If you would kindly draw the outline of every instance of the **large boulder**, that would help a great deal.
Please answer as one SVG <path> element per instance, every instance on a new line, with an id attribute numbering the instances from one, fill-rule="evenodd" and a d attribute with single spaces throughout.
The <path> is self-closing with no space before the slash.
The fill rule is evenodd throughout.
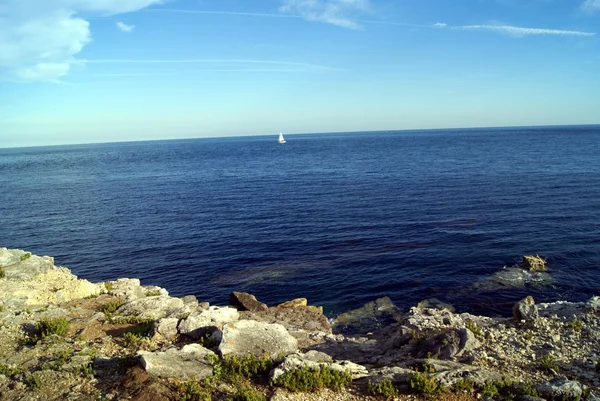
<path id="1" fill-rule="evenodd" d="M 537 391 L 547 400 L 578 400 L 581 398 L 583 391 L 582 386 L 579 382 L 570 380 L 564 377 L 556 378 L 547 383 L 536 386 Z"/>
<path id="2" fill-rule="evenodd" d="M 241 319 L 254 320 L 269 323 L 278 323 L 282 325 L 290 332 L 302 331 L 307 332 L 322 332 L 331 333 L 331 326 L 327 317 L 321 313 L 304 306 L 299 306 L 291 308 L 273 307 L 263 311 L 255 312 L 245 311 L 240 313 Z"/>
<path id="3" fill-rule="evenodd" d="M 180 349 L 173 348 L 162 352 L 152 352 L 140 351 L 141 363 L 143 367 L 149 374 L 163 378 L 169 378 L 184 379 L 195 378 L 201 380 L 213 375 L 213 367 L 209 357 L 216 354 L 198 344 L 189 344 Z"/>
<path id="4" fill-rule="evenodd" d="M 354 363 L 350 361 L 333 362 L 331 357 L 325 353 L 313 350 L 304 354 L 300 352 L 288 355 L 281 364 L 271 371 L 271 380 L 274 381 L 287 372 L 305 367 L 312 369 L 320 369 L 324 367 L 328 367 L 335 370 L 349 373 L 352 377 L 354 379 L 365 377 L 368 373 L 367 369 L 363 366 Z"/>
<path id="5" fill-rule="evenodd" d="M 181 299 L 168 296 L 153 296 L 145 298 L 136 299 L 126 303 L 116 310 L 117 317 L 128 316 L 135 316 L 141 319 L 149 319 L 156 320 L 168 317 L 177 317 L 177 315 L 185 312 L 184 304 Z"/>
<path id="6" fill-rule="evenodd" d="M 451 329 L 445 330 L 433 336 L 428 338 L 424 341 L 416 346 L 412 354 L 418 358 L 434 358 L 444 360 L 456 359 L 462 356 L 466 353 L 480 346 L 479 342 L 471 331 L 465 328 L 460 329 Z"/>
<path id="7" fill-rule="evenodd" d="M 193 339 L 198 340 L 207 333 L 221 328 L 224 324 L 237 321 L 239 320 L 239 313 L 235 308 L 228 307 L 211 306 L 204 310 L 193 312 L 185 319 L 180 322 L 178 327 L 179 333 L 187 336 Z"/>
<path id="8" fill-rule="evenodd" d="M 231 292 L 229 300 L 230 305 L 241 311 L 251 311 L 255 312 L 269 309 L 267 305 L 263 303 L 258 301 L 254 295 L 248 293 L 238 292 Z"/>
<path id="9" fill-rule="evenodd" d="M 115 296 L 123 299 L 126 301 L 130 301 L 146 297 L 145 296 L 145 292 L 143 288 L 139 279 L 135 278 L 120 278 L 120 279 L 112 281 L 107 282 L 108 293 Z"/>
<path id="10" fill-rule="evenodd" d="M 298 344 L 296 339 L 288 333 L 284 326 L 277 324 L 271 324 L 249 320 L 241 320 L 237 322 L 225 324 L 220 334 L 221 335 L 220 344 L 218 348 L 221 355 L 246 355 L 251 354 L 257 356 L 261 356 L 267 354 L 273 356 L 282 355 L 287 355 L 294 352 L 298 349 Z"/>
<path id="11" fill-rule="evenodd" d="M 547 270 L 547 263 L 545 259 L 538 255 L 524 255 L 520 266 L 533 272 L 541 272 Z"/>
<path id="12" fill-rule="evenodd" d="M 177 337 L 178 333 L 178 328 L 179 318 L 163 318 L 154 323 L 151 334 L 152 338 L 160 340 L 165 340 L 169 341 L 173 340 Z"/>
<path id="13" fill-rule="evenodd" d="M 532 296 L 527 296 L 527 297 L 517 302 L 513 307 L 513 317 L 516 322 L 521 322 L 532 323 L 539 318 L 539 312 L 534 300 Z"/>

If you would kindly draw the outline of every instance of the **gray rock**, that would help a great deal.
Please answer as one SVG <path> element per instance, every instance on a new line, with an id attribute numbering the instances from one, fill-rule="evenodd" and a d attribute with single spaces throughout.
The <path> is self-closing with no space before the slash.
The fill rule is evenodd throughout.
<path id="1" fill-rule="evenodd" d="M 436 335 L 427 339 L 420 344 L 417 345 L 413 351 L 413 355 L 418 358 L 438 358 L 444 360 L 454 359 L 462 356 L 467 352 L 471 351 L 481 345 L 470 330 L 463 328 L 461 329 L 447 329 Z"/>
<path id="2" fill-rule="evenodd" d="M 395 366 L 387 366 L 385 367 L 371 370 L 370 374 L 368 379 L 375 382 L 379 382 L 384 379 L 388 379 L 397 384 L 408 384 L 412 374 L 414 374 L 415 371 L 411 369 Z"/>
<path id="3" fill-rule="evenodd" d="M 517 302 L 513 307 L 513 318 L 518 322 L 524 321 L 528 323 L 532 323 L 536 321 L 539 317 L 539 312 L 534 300 L 532 296 L 527 296 L 527 297 Z"/>
<path id="4" fill-rule="evenodd" d="M 185 319 L 180 322 L 178 327 L 179 333 L 183 334 L 193 339 L 198 340 L 206 333 L 212 331 L 216 328 L 218 329 L 222 328 L 224 324 L 237 321 L 239 320 L 239 313 L 236 309 L 228 307 L 210 306 L 208 309 L 195 312 L 193 312 Z"/>
<path id="5" fill-rule="evenodd" d="M 177 337 L 178 333 L 178 328 L 179 318 L 163 318 L 154 323 L 152 330 L 152 337 L 155 338 L 169 340 L 169 341 L 173 340 Z"/>
<path id="6" fill-rule="evenodd" d="M 422 309 L 432 309 L 447 310 L 451 312 L 455 312 L 455 308 L 451 305 L 443 302 L 436 298 L 430 298 L 422 301 L 417 304 L 417 308 Z"/>
<path id="7" fill-rule="evenodd" d="M 120 279 L 113 281 L 108 282 L 112 288 L 108 292 L 112 295 L 116 296 L 125 300 L 126 301 L 130 301 L 142 298 L 144 298 L 145 294 L 144 290 L 141 286 L 140 280 L 135 278 L 120 278 Z"/>
<path id="8" fill-rule="evenodd" d="M 307 354 L 297 353 L 287 356 L 281 364 L 271 371 L 271 380 L 275 381 L 282 375 L 290 371 L 306 367 L 312 369 L 320 369 L 324 367 L 328 367 L 332 369 L 349 373 L 354 380 L 366 376 L 368 373 L 367 369 L 363 366 L 354 363 L 350 361 L 331 362 L 331 357 L 320 352 L 310 351 Z M 326 356 L 328 358 L 322 359 L 318 358 L 322 355 Z"/>
<path id="9" fill-rule="evenodd" d="M 195 295 L 187 295 L 183 297 L 182 300 L 184 303 L 185 304 L 190 306 L 194 306 L 194 307 L 198 305 L 198 301 Z"/>
<path id="10" fill-rule="evenodd" d="M 169 295 L 168 291 L 164 288 L 157 286 L 144 286 L 142 287 L 144 295 L 145 296 L 167 296 Z"/>
<path id="11" fill-rule="evenodd" d="M 267 305 L 263 303 L 258 301 L 254 295 L 248 293 L 238 292 L 231 292 L 229 300 L 230 305 L 241 311 L 250 311 L 254 312 L 263 311 L 268 309 Z"/>
<path id="12" fill-rule="evenodd" d="M 143 319 L 151 319 L 156 320 L 167 317 L 176 317 L 177 314 L 182 313 L 184 306 L 182 299 L 165 296 L 153 296 L 134 300 L 125 303 L 124 305 L 117 309 L 115 315 L 122 316 L 136 316 Z"/>
<path id="13" fill-rule="evenodd" d="M 333 331 L 337 333 L 342 333 L 348 335 L 365 335 L 389 325 L 400 321 L 402 317 L 397 307 L 394 305 L 389 297 L 384 297 L 366 304 L 362 307 L 342 314 L 336 317 L 332 325 Z"/>
<path id="14" fill-rule="evenodd" d="M 5 248 L 0 248 L 0 266 L 2 266 L 7 280 L 26 280 L 31 279 L 50 270 L 56 269 L 53 258 L 46 256 L 40 257 L 21 250 L 9 250 Z M 24 260 L 20 261 L 22 257 Z"/>
<path id="15" fill-rule="evenodd" d="M 237 322 L 225 324 L 222 330 L 219 351 L 223 356 L 228 355 L 243 355 L 252 354 L 256 356 L 261 356 L 265 354 L 276 356 L 280 354 L 287 355 L 296 351 L 298 347 L 297 340 L 287 332 L 287 331 L 281 324 L 271 324 L 249 320 L 241 320 Z"/>
<path id="16" fill-rule="evenodd" d="M 548 400 L 562 400 L 567 399 L 571 400 L 580 399 L 583 392 L 582 386 L 579 382 L 570 380 L 564 377 L 556 378 L 547 383 L 536 386 L 537 391 L 545 398 Z"/>
<path id="17" fill-rule="evenodd" d="M 434 368 L 433 377 L 438 381 L 448 387 L 452 386 L 461 379 L 472 379 L 476 384 L 481 385 L 487 382 L 502 381 L 502 376 L 500 373 L 494 372 L 478 367 L 451 361 L 427 359 L 427 363 Z"/>
<path id="18" fill-rule="evenodd" d="M 215 353 L 197 344 L 188 344 L 180 350 L 173 348 L 163 352 L 151 352 L 141 351 L 137 353 L 141 358 L 141 365 L 149 374 L 163 378 L 188 379 L 194 377 L 201 380 L 213 375 L 213 367 L 208 356 Z"/>
<path id="19" fill-rule="evenodd" d="M 239 313 L 241 319 L 261 321 L 267 323 L 278 323 L 282 325 L 290 332 L 297 331 L 315 332 L 317 331 L 331 333 L 331 326 L 326 316 L 307 307 L 298 306 L 293 308 L 287 308 L 273 307 L 263 311 L 255 312 L 244 311 Z"/>

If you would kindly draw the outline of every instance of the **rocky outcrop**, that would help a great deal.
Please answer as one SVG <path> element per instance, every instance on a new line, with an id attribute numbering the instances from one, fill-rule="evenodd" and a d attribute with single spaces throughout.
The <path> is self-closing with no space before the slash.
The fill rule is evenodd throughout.
<path id="1" fill-rule="evenodd" d="M 189 344 L 180 349 L 172 348 L 162 352 L 147 352 L 143 351 L 139 352 L 141 359 L 141 365 L 149 374 L 160 377 L 167 378 L 188 379 L 194 377 L 201 380 L 213 375 L 213 367 L 208 356 L 214 353 L 198 344 Z"/>
<path id="2" fill-rule="evenodd" d="M 225 324 L 221 332 L 221 338 L 218 348 L 220 355 L 244 355 L 251 354 L 257 356 L 262 356 L 266 354 L 271 356 L 286 355 L 295 352 L 298 348 L 297 340 L 280 324 L 271 324 L 249 320 L 241 320 L 237 322 Z"/>
<path id="3" fill-rule="evenodd" d="M 547 271 L 547 264 L 546 260 L 538 255 L 524 255 L 522 261 L 521 266 L 529 271 L 538 272 Z"/>
<path id="4" fill-rule="evenodd" d="M 401 315 L 398 309 L 393 303 L 389 297 L 383 297 L 367 304 L 360 308 L 341 314 L 335 318 L 332 327 L 335 332 L 354 335 L 366 334 L 377 330 L 390 324 L 397 322 L 401 319 Z"/>
<path id="5" fill-rule="evenodd" d="M 157 320 L 167 317 L 176 317 L 181 314 L 185 313 L 189 313 L 189 309 L 185 308 L 182 299 L 166 296 L 152 296 L 130 301 L 118 308 L 115 314 L 118 317 L 134 316 L 141 319 Z"/>
<path id="6" fill-rule="evenodd" d="M 516 322 L 530 323 L 534 323 L 537 318 L 538 320 L 539 314 L 538 309 L 532 296 L 528 296 L 516 303 L 513 307 L 513 317 Z"/>
<path id="7" fill-rule="evenodd" d="M 368 375 L 368 370 L 363 366 L 354 363 L 350 361 L 344 361 L 334 362 L 330 356 L 324 353 L 316 351 L 310 351 L 305 354 L 300 352 L 288 355 L 279 366 L 272 370 L 270 376 L 273 381 L 278 379 L 282 375 L 292 370 L 299 369 L 305 367 L 311 369 L 319 369 L 323 367 L 328 367 L 332 369 L 349 373 L 353 379 L 358 379 Z"/>
<path id="8" fill-rule="evenodd" d="M 198 340 L 206 334 L 211 333 L 215 330 L 222 328 L 224 324 L 237 321 L 239 320 L 239 313 L 236 309 L 229 307 L 210 306 L 208 309 L 195 312 L 193 312 L 180 322 L 178 329 L 180 333 L 193 339 Z"/>
<path id="9" fill-rule="evenodd" d="M 249 311 L 256 312 L 269 309 L 267 305 L 263 303 L 258 301 L 254 295 L 248 293 L 238 292 L 232 292 L 229 299 L 230 305 L 241 311 Z"/>
<path id="10" fill-rule="evenodd" d="M 446 360 L 456 359 L 478 347 L 480 344 L 471 331 L 465 328 L 460 329 L 449 329 L 445 330 L 440 333 L 426 339 L 415 348 L 414 352 L 415 358 L 432 358 Z"/>

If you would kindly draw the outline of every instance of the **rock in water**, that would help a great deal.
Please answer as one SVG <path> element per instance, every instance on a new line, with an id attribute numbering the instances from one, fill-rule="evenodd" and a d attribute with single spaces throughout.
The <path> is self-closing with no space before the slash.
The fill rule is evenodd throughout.
<path id="1" fill-rule="evenodd" d="M 141 363 L 143 367 L 149 374 L 164 378 L 169 378 L 186 379 L 194 377 L 201 380 L 213 375 L 213 367 L 209 360 L 208 356 L 214 353 L 198 344 L 188 344 L 180 350 L 173 348 L 163 352 L 151 352 L 141 351 L 138 353 L 141 357 Z"/>
<path id="2" fill-rule="evenodd" d="M 522 262 L 521 266 L 531 271 L 538 272 L 547 271 L 547 261 L 538 255 L 525 255 Z"/>
<path id="3" fill-rule="evenodd" d="M 366 334 L 401 320 L 401 314 L 389 297 L 383 297 L 366 304 L 362 307 L 342 314 L 336 317 L 332 325 L 334 332 L 340 332 L 349 335 L 366 335 Z"/>
<path id="4" fill-rule="evenodd" d="M 287 331 L 281 324 L 271 324 L 249 320 L 241 320 L 234 323 L 229 323 L 224 326 L 222 330 L 219 351 L 223 356 L 228 355 L 246 355 L 251 354 L 257 356 L 261 356 L 265 354 L 272 356 L 276 356 L 281 354 L 286 355 L 297 351 L 298 347 L 297 340 L 287 332 Z"/>
<path id="5" fill-rule="evenodd" d="M 255 312 L 269 309 L 267 305 L 263 303 L 258 301 L 254 295 L 248 293 L 238 292 L 232 292 L 230 295 L 230 305 L 242 311 L 250 311 Z"/>
<path id="6" fill-rule="evenodd" d="M 307 298 L 297 298 L 290 300 L 277 305 L 277 307 L 284 308 L 307 307 L 306 306 L 308 305 L 307 300 Z"/>
<path id="7" fill-rule="evenodd" d="M 538 319 L 539 315 L 538 309 L 532 296 L 528 296 L 516 303 L 513 307 L 513 318 L 518 322 L 524 321 L 529 323 L 533 322 Z"/>

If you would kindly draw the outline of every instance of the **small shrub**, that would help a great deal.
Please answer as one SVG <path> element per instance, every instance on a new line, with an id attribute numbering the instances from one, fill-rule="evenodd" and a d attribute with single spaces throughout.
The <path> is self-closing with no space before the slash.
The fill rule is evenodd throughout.
<path id="1" fill-rule="evenodd" d="M 96 373 L 93 369 L 92 363 L 90 362 L 85 364 L 84 364 L 77 367 L 71 370 L 73 374 L 74 373 L 77 374 L 82 377 L 86 378 L 90 378 L 94 377 Z"/>
<path id="2" fill-rule="evenodd" d="M 467 319 L 465 323 L 465 327 L 469 330 L 475 335 L 477 336 L 481 336 L 482 332 L 480 327 L 472 320 L 471 319 Z"/>
<path id="3" fill-rule="evenodd" d="M 266 355 L 260 358 L 250 354 L 242 357 L 233 355 L 234 356 L 227 356 L 220 362 L 221 375 L 234 376 L 238 375 L 249 379 L 257 377 L 270 371 L 273 367 L 273 361 Z"/>
<path id="4" fill-rule="evenodd" d="M 176 387 L 179 398 L 180 401 L 211 401 L 211 394 L 209 390 L 202 388 L 196 379 L 191 379 L 184 382 L 176 383 Z"/>
<path id="5" fill-rule="evenodd" d="M 5 273 L 1 265 L 0 267 L 0 279 L 5 277 Z"/>
<path id="6" fill-rule="evenodd" d="M 398 395 L 398 390 L 390 379 L 386 378 L 378 382 L 368 381 L 368 394 L 374 396 L 382 396 L 387 398 Z"/>
<path id="7" fill-rule="evenodd" d="M 161 295 L 161 291 L 159 290 L 152 290 L 154 291 L 150 291 L 146 293 L 146 296 L 149 297 L 155 296 L 159 296 Z"/>
<path id="8" fill-rule="evenodd" d="M 106 281 L 108 282 L 104 282 L 104 285 L 107 291 L 111 291 L 115 288 L 114 287 L 113 283 Z"/>
<path id="9" fill-rule="evenodd" d="M 306 367 L 289 371 L 280 376 L 273 384 L 277 386 L 285 388 L 293 392 L 312 392 L 326 387 L 338 391 L 342 388 L 350 384 L 352 380 L 349 373 L 342 371 L 335 370 L 326 366 L 319 369 L 313 369 Z"/>
<path id="10" fill-rule="evenodd" d="M 53 370 L 57 371 L 61 369 L 63 365 L 67 363 L 73 354 L 73 350 L 64 350 L 60 352 L 54 356 L 54 360 L 43 363 L 41 367 L 42 370 Z"/>
<path id="11" fill-rule="evenodd" d="M 14 368 L 9 365 L 1 363 L 0 364 L 0 375 L 4 375 L 8 377 L 11 377 L 19 375 L 23 373 L 24 372 L 23 368 L 19 367 L 14 367 Z"/>
<path id="12" fill-rule="evenodd" d="M 102 309 L 103 313 L 109 318 L 117 309 L 125 303 L 123 300 L 119 299 L 119 300 L 112 301 L 104 305 Z"/>
<path id="13" fill-rule="evenodd" d="M 540 368 L 545 371 L 549 373 L 556 372 L 558 372 L 559 368 L 554 359 L 551 355 L 544 355 L 540 360 Z"/>
<path id="14" fill-rule="evenodd" d="M 53 335 L 64 336 L 67 332 L 69 328 L 69 322 L 66 318 L 62 317 L 56 318 L 44 318 L 36 323 L 36 334 L 39 339 L 43 339 L 49 335 Z"/>
<path id="15" fill-rule="evenodd" d="M 236 385 L 236 391 L 231 401 L 266 401 L 266 397 L 260 392 L 253 387 L 247 382 L 243 382 Z"/>
<path id="16" fill-rule="evenodd" d="M 186 313 L 181 314 L 176 317 L 180 320 L 186 319 L 188 316 L 189 318 L 190 312 L 186 312 Z"/>
<path id="17" fill-rule="evenodd" d="M 583 321 L 577 318 L 572 321 L 568 323 L 568 326 L 572 328 L 575 332 L 581 332 L 583 325 Z"/>
<path id="18" fill-rule="evenodd" d="M 452 387 L 454 391 L 459 392 L 465 392 L 471 394 L 474 392 L 475 388 L 475 383 L 473 379 L 467 378 L 469 379 L 459 379 Z"/>
<path id="19" fill-rule="evenodd" d="M 445 390 L 444 386 L 436 381 L 435 378 L 425 373 L 416 372 L 411 375 L 409 381 L 410 387 L 417 392 L 423 394 L 427 397 L 434 397 L 439 394 Z"/>
<path id="20" fill-rule="evenodd" d="M 523 338 L 527 340 L 531 340 L 532 339 L 534 334 L 533 335 L 533 331 L 529 330 L 527 332 L 523 333 Z"/>
<path id="21" fill-rule="evenodd" d="M 5 310 L 5 306 L 1 304 L 0 305 L 0 312 L 3 312 Z"/>
<path id="22" fill-rule="evenodd" d="M 531 396 L 534 397 L 539 397 L 539 394 L 537 390 L 536 390 L 531 382 L 527 382 L 520 387 L 521 392 L 525 395 Z"/>
<path id="23" fill-rule="evenodd" d="M 22 262 L 28 259 L 32 256 L 30 252 L 28 252 L 26 253 L 20 257 L 20 262 Z"/>
<path id="24" fill-rule="evenodd" d="M 40 377 L 37 375 L 28 372 L 24 374 L 23 382 L 30 390 L 35 391 L 39 389 L 41 387 L 42 383 Z"/>
<path id="25" fill-rule="evenodd" d="M 499 391 L 497 386 L 496 383 L 490 382 L 485 382 L 481 390 L 482 395 L 486 397 L 493 398 L 497 395 L 498 395 Z"/>

